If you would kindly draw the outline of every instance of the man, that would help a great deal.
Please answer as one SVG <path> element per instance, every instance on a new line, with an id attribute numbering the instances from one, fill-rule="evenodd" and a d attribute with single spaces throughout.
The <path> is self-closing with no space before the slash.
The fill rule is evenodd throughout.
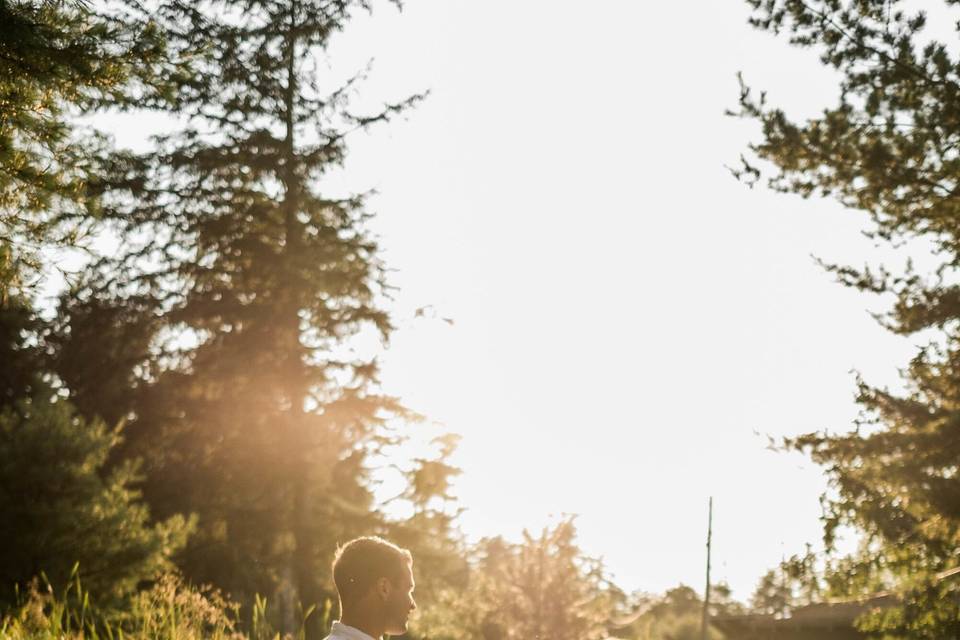
<path id="1" fill-rule="evenodd" d="M 400 635 L 406 632 L 409 615 L 417 607 L 412 595 L 415 585 L 412 572 L 412 557 L 409 551 L 377 537 L 361 537 L 348 542 L 337 550 L 333 563 L 333 575 L 340 602 L 340 620 L 333 623 L 331 632 L 326 640 L 379 640 L 385 634 Z"/>

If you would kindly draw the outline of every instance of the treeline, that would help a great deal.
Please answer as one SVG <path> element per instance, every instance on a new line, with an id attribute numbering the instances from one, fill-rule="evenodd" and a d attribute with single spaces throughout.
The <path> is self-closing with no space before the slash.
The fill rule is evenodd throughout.
<path id="1" fill-rule="evenodd" d="M 0 363 L 0 513 L 0 603 L 11 605 L 41 571 L 56 591 L 70 583 L 75 566 L 93 605 L 114 608 L 161 572 L 177 569 L 192 584 L 213 584 L 249 609 L 257 596 L 270 598 L 279 629 L 291 629 L 302 605 L 330 600 L 329 560 L 336 543 L 376 531 L 412 548 L 439 584 L 464 574 L 444 502 L 454 470 L 446 461 L 450 447 L 407 466 L 411 517 L 389 520 L 377 506 L 371 488 L 370 459 L 402 439 L 401 425 L 417 417 L 377 387 L 377 360 L 353 349 L 351 337 L 369 332 L 387 340 L 393 328 L 383 305 L 387 285 L 376 242 L 366 228 L 363 196 L 334 197 L 317 190 L 321 177 L 345 159 L 347 135 L 400 114 L 420 98 L 406 96 L 371 113 L 355 113 L 349 103 L 355 81 L 324 89 L 314 70 L 329 41 L 366 1 L 293 1 L 289 2 L 0 2 Z M 72 115 L 149 109 L 163 111 L 188 124 L 158 139 L 147 153 L 117 151 L 105 135 L 72 128 Z M 71 273 L 54 309 L 38 309 L 35 293 L 56 249 L 86 250 L 89 257 L 80 273 Z"/>
<path id="2" fill-rule="evenodd" d="M 0 1 L 0 514 L 0 636 L 14 638 L 125 636 L 138 638 L 271 637 L 275 633 L 322 637 L 337 614 L 328 563 L 337 544 L 360 534 L 378 533 L 414 551 L 422 613 L 412 634 L 432 638 L 656 638 L 677 637 L 675 626 L 697 632 L 701 606 L 694 591 L 683 587 L 660 599 L 624 593 L 576 545 L 572 519 L 515 544 L 498 538 L 467 546 L 455 525 L 457 507 L 450 495 L 455 437 L 438 437 L 433 457 L 404 461 L 406 517 L 389 517 L 374 496 L 372 471 L 419 417 L 378 387 L 376 358 L 353 347 L 356 336 L 388 339 L 394 328 L 384 305 L 389 287 L 361 195 L 334 196 L 321 190 L 324 174 L 344 162 L 350 133 L 384 123 L 420 101 L 421 95 L 404 96 L 374 112 L 355 112 L 349 104 L 363 73 L 336 87 L 317 74 L 332 38 L 346 27 L 355 11 L 393 9 L 363 0 L 182 1 L 81 3 Z M 162 110 L 184 126 L 154 139 L 151 151 L 119 151 L 106 133 L 75 128 L 76 114 Z M 39 306 L 38 296 L 63 250 L 86 255 L 80 272 L 63 272 L 65 285 L 55 304 Z"/>
<path id="3" fill-rule="evenodd" d="M 529 636 L 564 640 L 620 638 L 626 640 L 701 640 L 703 602 L 692 588 L 681 585 L 661 595 L 626 594 L 609 581 L 600 562 L 584 555 L 576 545 L 574 524 L 569 518 L 535 536 L 525 532 L 522 541 L 512 544 L 498 537 L 486 539 L 465 549 L 470 568 L 460 584 L 439 586 L 428 572 L 417 569 L 420 610 L 408 637 L 443 640 L 518 640 Z M 241 604 L 208 587 L 192 587 L 173 571 L 152 579 L 127 597 L 121 607 L 108 611 L 90 609 L 82 582 L 77 579 L 56 595 L 32 586 L 21 606 L 8 611 L 0 625 L 0 637 L 18 640 L 49 638 L 115 637 L 120 633 L 134 640 L 208 638 L 212 640 L 273 639 L 282 635 L 267 599 L 256 597 L 244 616 Z M 323 629 L 338 615 L 329 600 L 321 605 L 299 606 L 292 636 L 309 637 L 312 619 Z M 714 584 L 710 617 L 743 614 L 744 607 L 730 598 L 728 587 Z M 711 626 L 707 637 L 718 640 L 724 637 Z M 431 588 L 423 595 L 420 582 Z"/>
<path id="4" fill-rule="evenodd" d="M 333 195 L 320 189 L 324 175 L 344 162 L 350 133 L 382 124 L 416 104 L 421 95 L 403 96 L 371 113 L 350 109 L 362 73 L 336 88 L 315 75 L 328 46 L 356 11 L 394 9 L 364 0 L 182 1 L 78 3 L 0 0 L 0 604 L 3 636 L 32 638 L 120 630 L 133 637 L 269 636 L 275 631 L 319 637 L 335 612 L 328 563 L 337 541 L 378 532 L 414 550 L 423 613 L 413 634 L 434 638 L 698 638 L 702 602 L 683 586 L 657 597 L 624 593 L 576 546 L 571 520 L 515 544 L 495 539 L 467 546 L 457 530 L 451 493 L 453 438 L 439 439 L 434 457 L 407 461 L 407 518 L 388 517 L 372 493 L 372 467 L 418 417 L 378 387 L 376 357 L 352 348 L 358 335 L 388 339 L 393 328 L 384 303 L 390 287 L 361 195 Z M 849 434 L 810 433 L 785 442 L 824 466 L 834 485 L 825 502 L 826 557 L 799 553 L 761 581 L 752 609 L 783 616 L 804 603 L 893 592 L 896 604 L 859 620 L 863 631 L 902 639 L 960 637 L 957 572 L 960 561 L 960 228 L 958 219 L 960 63 L 948 46 L 925 37 L 923 15 L 904 13 L 896 2 L 748 0 L 756 28 L 789 35 L 793 45 L 816 48 L 841 79 L 838 104 L 799 124 L 743 86 L 739 115 L 760 122 L 763 131 L 737 174 L 748 181 L 768 175 L 772 188 L 802 195 L 825 194 L 869 214 L 878 244 L 930 239 L 937 264 L 930 272 L 827 266 L 843 284 L 893 300 L 882 322 L 898 335 L 935 334 L 904 370 L 907 392 L 900 396 L 858 381 L 865 424 Z M 185 123 L 142 154 L 116 150 L 105 134 L 75 129 L 72 116 L 103 111 L 160 110 Z M 86 251 L 88 258 L 52 307 L 38 307 L 37 292 L 59 249 Z M 862 548 L 850 557 L 833 552 L 834 535 L 846 525 L 862 533 Z M 712 614 L 743 612 L 721 587 Z M 222 597 L 192 585 L 212 585 Z"/>

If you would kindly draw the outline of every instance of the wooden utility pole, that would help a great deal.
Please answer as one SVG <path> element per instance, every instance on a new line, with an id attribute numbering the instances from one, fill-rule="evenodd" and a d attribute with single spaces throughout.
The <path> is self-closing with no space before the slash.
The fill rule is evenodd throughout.
<path id="1" fill-rule="evenodd" d="M 712 517 L 712 506 L 713 502 L 712 495 L 709 499 L 708 516 L 708 527 L 706 548 L 707 550 L 706 576 L 706 582 L 702 616 L 701 635 L 701 640 L 708 640 L 709 611 L 711 584 L 710 578 L 711 562 Z"/>

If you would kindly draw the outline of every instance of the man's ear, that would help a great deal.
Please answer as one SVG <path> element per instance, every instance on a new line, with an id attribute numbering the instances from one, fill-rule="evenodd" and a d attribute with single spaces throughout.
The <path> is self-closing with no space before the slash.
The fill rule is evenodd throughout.
<path id="1" fill-rule="evenodd" d="M 388 600 L 392 589 L 392 584 L 388 578 L 384 577 L 379 577 L 376 583 L 376 590 L 379 597 L 384 601 Z"/>

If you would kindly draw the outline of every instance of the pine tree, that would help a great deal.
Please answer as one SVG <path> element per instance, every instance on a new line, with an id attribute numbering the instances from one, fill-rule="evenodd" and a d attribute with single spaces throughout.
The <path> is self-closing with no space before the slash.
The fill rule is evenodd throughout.
<path id="1" fill-rule="evenodd" d="M 72 578 L 75 566 L 85 589 L 101 604 L 111 604 L 134 591 L 138 584 L 172 568 L 169 556 L 184 544 L 191 525 L 179 515 L 152 525 L 147 509 L 132 486 L 138 475 L 136 462 L 129 462 L 102 476 L 106 459 L 119 440 L 119 431 L 108 429 L 102 422 L 82 420 L 68 403 L 38 384 L 34 394 L 0 410 L 0 531 L 0 605 L 13 603 L 17 587 L 22 592 L 30 581 L 43 575 L 59 593 Z"/>
<path id="2" fill-rule="evenodd" d="M 376 243 L 367 230 L 363 196 L 329 197 L 317 190 L 324 173 L 345 160 L 347 135 L 398 114 L 419 98 L 406 99 L 370 115 L 351 114 L 347 102 L 357 78 L 328 95 L 318 91 L 313 62 L 358 9 L 369 9 L 367 2 L 347 0 L 261 0 L 250 2 L 164 3 L 154 15 L 178 50 L 196 50 L 195 76 L 179 86 L 178 104 L 193 123 L 186 131 L 161 139 L 157 153 L 118 158 L 108 174 L 110 200 L 102 214 L 125 238 L 123 249 L 92 266 L 86 279 L 63 298 L 64 321 L 56 338 L 58 369 L 79 407 L 94 414 L 129 417 L 127 454 L 146 459 L 146 495 L 159 516 L 196 512 L 199 527 L 180 563 L 194 581 L 215 583 L 248 603 L 256 592 L 278 598 L 285 620 L 295 615 L 295 602 L 322 604 L 330 594 L 328 561 L 337 542 L 382 526 L 369 490 L 367 456 L 393 439 L 388 420 L 405 414 L 400 404 L 376 391 L 377 361 L 350 353 L 349 338 L 364 330 L 387 338 L 393 326 L 379 304 L 387 286 Z"/>
<path id="3" fill-rule="evenodd" d="M 0 281 L 28 285 L 39 262 L 38 250 L 51 244 L 73 244 L 96 211 L 97 179 L 109 146 L 103 136 L 94 134 L 79 136 L 70 122 L 72 114 L 110 107 L 123 109 L 132 105 L 154 107 L 166 103 L 171 80 L 181 75 L 186 68 L 172 63 L 162 34 L 136 3 L 113 2 L 101 12 L 88 3 L 6 0 L 0 3 Z"/>
<path id="4" fill-rule="evenodd" d="M 927 18 L 921 13 L 910 14 L 896 1 L 842 2 L 838 0 L 747 0 L 753 11 L 751 23 L 760 30 L 787 34 L 792 45 L 818 49 L 821 62 L 840 73 L 839 102 L 811 120 L 796 122 L 744 86 L 740 115 L 761 122 L 763 134 L 737 174 L 751 182 L 763 177 L 758 158 L 774 167 L 768 183 L 773 189 L 802 195 L 823 194 L 868 214 L 876 242 L 897 245 L 916 237 L 933 241 L 939 266 L 930 274 L 905 271 L 829 266 L 843 284 L 865 291 L 890 294 L 897 300 L 882 322 L 893 332 L 907 336 L 932 328 L 940 337 L 917 354 L 904 374 L 909 391 L 903 397 L 860 381 L 858 400 L 864 409 L 866 428 L 843 434 L 811 433 L 790 441 L 826 468 L 836 492 L 827 502 L 825 539 L 831 544 L 837 527 L 849 523 L 866 535 L 866 554 L 846 565 L 849 570 L 873 575 L 849 576 L 849 582 L 874 586 L 879 575 L 901 592 L 905 606 L 873 625 L 873 630 L 908 637 L 954 637 L 960 632 L 955 583 L 942 581 L 939 572 L 960 565 L 960 410 L 960 288 L 956 266 L 960 263 L 959 193 L 960 187 L 960 60 L 944 42 L 928 41 L 923 31 Z"/>

